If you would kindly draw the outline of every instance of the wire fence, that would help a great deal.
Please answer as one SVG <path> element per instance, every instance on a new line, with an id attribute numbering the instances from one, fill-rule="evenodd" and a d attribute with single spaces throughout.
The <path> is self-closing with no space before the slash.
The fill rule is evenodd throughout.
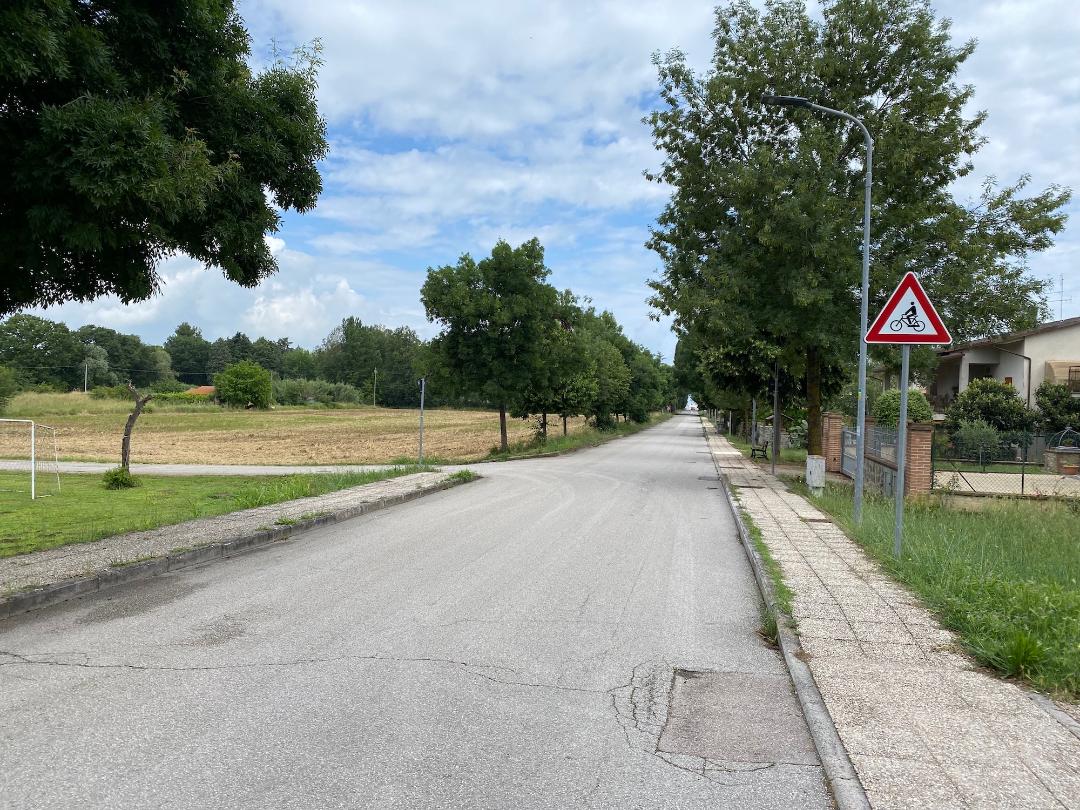
<path id="1" fill-rule="evenodd" d="M 952 431 L 940 425 L 935 431 L 932 447 L 932 487 L 938 491 L 972 494 L 997 495 L 1080 497 L 1080 436 L 1071 436 L 1063 432 L 1055 434 L 1038 434 L 1022 432 L 1000 432 L 984 426 L 962 428 Z"/>

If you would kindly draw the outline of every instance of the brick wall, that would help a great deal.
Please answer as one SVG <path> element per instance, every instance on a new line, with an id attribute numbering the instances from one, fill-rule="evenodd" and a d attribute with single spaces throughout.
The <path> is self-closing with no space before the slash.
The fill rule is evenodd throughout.
<path id="1" fill-rule="evenodd" d="M 843 427 L 843 415 L 835 412 L 824 412 L 823 417 L 823 425 L 822 442 L 827 472 L 840 472 L 842 447 L 841 440 L 841 431 Z"/>
<path id="2" fill-rule="evenodd" d="M 927 494 L 931 491 L 933 474 L 931 453 L 932 451 L 933 425 L 929 423 L 909 423 L 907 431 L 905 482 L 905 495 Z"/>

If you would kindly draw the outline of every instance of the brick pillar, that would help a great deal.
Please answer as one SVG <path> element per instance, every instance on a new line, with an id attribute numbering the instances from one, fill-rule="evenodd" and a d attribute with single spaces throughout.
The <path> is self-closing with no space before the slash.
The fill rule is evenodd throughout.
<path id="1" fill-rule="evenodd" d="M 905 485 L 905 495 L 927 494 L 931 492 L 933 471 L 931 454 L 934 427 L 932 423 L 908 423 L 907 435 Z"/>
<path id="2" fill-rule="evenodd" d="M 843 425 L 843 415 L 835 412 L 824 412 L 823 417 L 823 429 L 822 436 L 823 454 L 825 458 L 826 472 L 841 472 L 842 439 L 841 432 Z"/>

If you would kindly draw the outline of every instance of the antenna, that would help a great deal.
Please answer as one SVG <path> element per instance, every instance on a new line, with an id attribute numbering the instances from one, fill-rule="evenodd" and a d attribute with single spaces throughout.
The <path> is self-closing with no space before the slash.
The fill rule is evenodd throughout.
<path id="1" fill-rule="evenodd" d="M 1072 298 L 1064 298 L 1064 277 L 1063 274 L 1059 276 L 1059 284 L 1058 297 L 1050 300 L 1055 301 L 1059 304 L 1059 320 L 1063 319 L 1063 303 L 1072 301 Z"/>

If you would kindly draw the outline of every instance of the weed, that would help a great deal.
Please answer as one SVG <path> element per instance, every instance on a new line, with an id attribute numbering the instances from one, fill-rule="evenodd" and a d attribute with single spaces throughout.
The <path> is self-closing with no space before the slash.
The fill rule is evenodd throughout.
<path id="1" fill-rule="evenodd" d="M 139 479 L 131 474 L 129 470 L 124 469 L 121 465 L 105 472 L 102 477 L 103 485 L 106 489 L 113 490 L 117 490 L 130 489 L 141 485 Z"/>
<path id="2" fill-rule="evenodd" d="M 282 526 L 293 526 L 300 522 L 299 519 L 287 517 L 282 516 L 275 521 L 275 525 Z"/>
<path id="3" fill-rule="evenodd" d="M 466 483 L 476 479 L 479 477 L 476 473 L 471 470 L 465 469 L 454 472 L 448 478 L 448 480 L 456 481 Z"/>

